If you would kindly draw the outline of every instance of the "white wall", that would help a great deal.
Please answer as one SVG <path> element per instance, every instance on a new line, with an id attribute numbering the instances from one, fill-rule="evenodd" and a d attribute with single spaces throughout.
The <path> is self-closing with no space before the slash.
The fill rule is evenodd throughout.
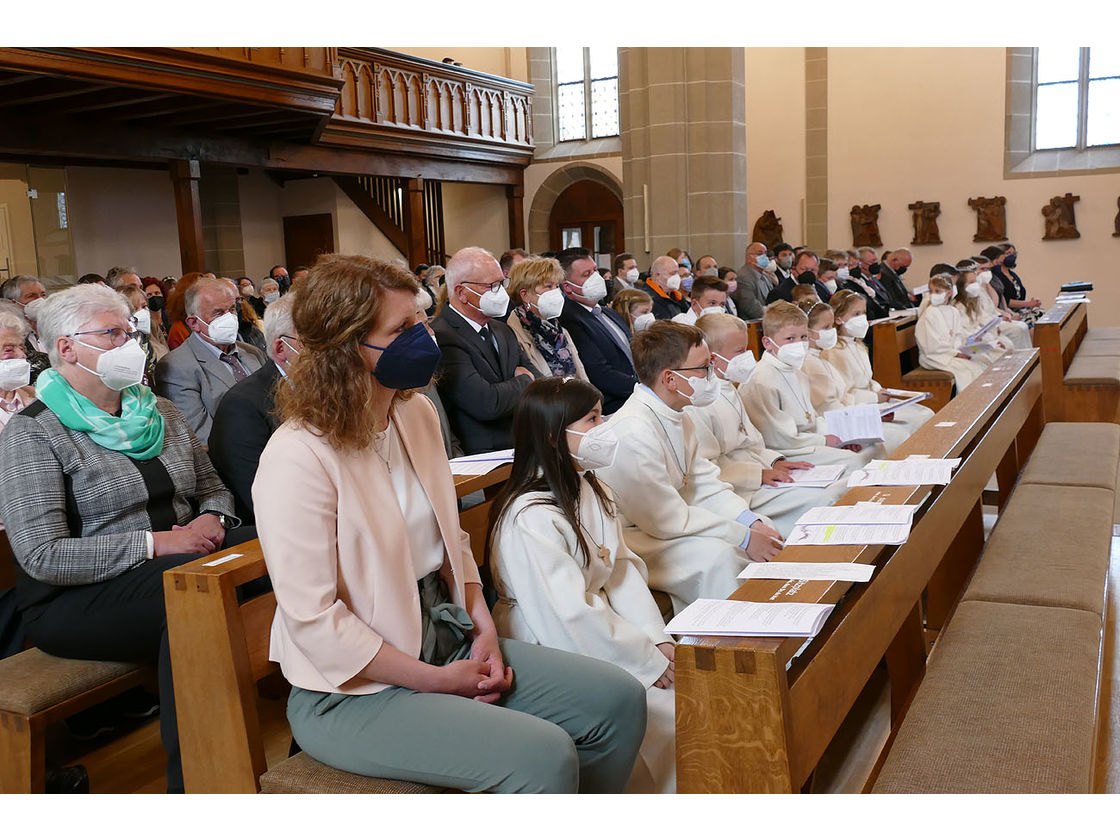
<path id="1" fill-rule="evenodd" d="M 239 197 L 245 272 L 258 283 L 266 276 L 273 266 L 284 262 L 281 192 L 281 188 L 261 171 L 252 170 L 247 174 L 239 176 Z"/>
<path id="2" fill-rule="evenodd" d="M 529 81 L 527 51 L 525 47 L 457 47 L 385 47 L 395 51 L 439 62 L 445 57 L 450 57 L 462 63 L 464 68 L 525 82 Z"/>
<path id="3" fill-rule="evenodd" d="M 120 264 L 133 265 L 145 276 L 178 275 L 182 273 L 174 199 L 170 177 L 166 171 L 99 167 L 67 167 L 68 201 L 76 270 L 78 275 L 92 272 L 102 274 L 111 266 Z"/>
<path id="4" fill-rule="evenodd" d="M 497 256 L 509 248 L 508 208 L 505 187 L 501 185 L 493 185 L 445 182 L 442 187 L 443 200 L 445 247 L 447 253 L 452 255 L 461 248 L 469 246 L 481 246 Z M 526 202 L 526 216 L 529 210 Z"/>

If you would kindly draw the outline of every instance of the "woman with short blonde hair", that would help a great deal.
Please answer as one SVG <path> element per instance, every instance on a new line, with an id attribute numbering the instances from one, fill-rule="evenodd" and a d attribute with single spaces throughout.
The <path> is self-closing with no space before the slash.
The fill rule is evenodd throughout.
<path id="1" fill-rule="evenodd" d="M 515 306 L 507 320 L 517 339 L 519 345 L 537 370 L 548 371 L 554 376 L 574 376 L 587 382 L 588 377 L 569 333 L 559 325 L 557 320 L 566 303 L 560 287 L 564 277 L 560 263 L 553 258 L 530 257 L 515 264 L 509 274 L 509 295 Z"/>

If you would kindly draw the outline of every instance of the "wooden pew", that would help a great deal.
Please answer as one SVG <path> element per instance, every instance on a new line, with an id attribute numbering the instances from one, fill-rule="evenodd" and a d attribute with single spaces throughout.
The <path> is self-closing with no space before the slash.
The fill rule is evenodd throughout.
<path id="1" fill-rule="evenodd" d="M 891 683 L 892 726 L 896 726 L 924 671 L 926 651 L 925 626 L 940 628 L 960 595 L 982 549 L 981 496 L 989 477 L 1003 464 L 1003 475 L 1016 476 L 1042 431 L 1041 371 L 1036 350 L 1006 354 L 892 455 L 899 460 L 914 454 L 964 459 L 949 485 L 942 487 L 876 487 L 851 489 L 837 504 L 866 500 L 919 505 L 909 542 L 901 546 L 800 547 L 782 550 L 780 560 L 874 563 L 878 568 L 870 583 L 771 581 L 748 581 L 731 597 L 751 601 L 827 602 L 837 604 L 823 630 L 803 648 L 804 639 L 682 637 L 676 652 L 677 755 L 678 793 L 800 792 L 877 665 L 885 658 Z M 928 589 L 928 608 L 923 622 L 922 599 Z"/>
<path id="2" fill-rule="evenodd" d="M 1087 306 L 1083 303 L 1068 303 L 1058 302 L 1037 321 L 1033 330 L 1033 340 L 1042 357 L 1045 408 L 1047 421 L 1097 421 L 1120 423 L 1120 340 L 1114 332 L 1088 329 Z"/>
<path id="3" fill-rule="evenodd" d="M 461 499 L 480 490 L 486 495 L 484 501 L 460 511 L 460 526 L 469 534 L 471 547 L 476 563 L 481 566 L 484 564 L 485 552 L 488 535 L 489 516 L 494 497 L 511 472 L 511 464 L 504 464 L 486 474 L 469 476 L 461 475 L 454 476 L 457 497 Z"/>
<path id="4" fill-rule="evenodd" d="M 65 659 L 49 655 L 36 648 L 30 648 L 0 661 L 0 793 L 45 793 L 47 727 L 144 683 L 154 681 L 154 669 L 130 663 Z M 17 576 L 15 559 L 5 532 L 0 531 L 0 591 L 15 586 Z"/>
<path id="5" fill-rule="evenodd" d="M 872 366 L 875 380 L 885 387 L 930 392 L 933 396 L 922 403 L 937 412 L 951 400 L 954 381 L 953 374 L 943 371 L 926 369 L 918 366 L 915 330 L 917 316 L 907 314 L 874 324 L 872 328 Z M 906 373 L 903 367 L 903 356 L 906 357 Z"/>
<path id="6" fill-rule="evenodd" d="M 758 320 L 749 320 L 745 321 L 748 331 L 748 347 L 753 353 L 757 361 L 761 359 L 763 350 L 761 342 L 762 334 L 762 323 L 760 319 Z"/>

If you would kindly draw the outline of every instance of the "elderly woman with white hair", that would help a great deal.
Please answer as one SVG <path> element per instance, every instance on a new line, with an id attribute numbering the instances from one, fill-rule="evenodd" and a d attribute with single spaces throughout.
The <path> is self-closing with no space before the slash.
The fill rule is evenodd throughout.
<path id="1" fill-rule="evenodd" d="M 25 341 L 29 328 L 25 320 L 12 312 L 0 309 L 0 430 L 4 427 L 11 417 L 28 406 L 35 398 L 35 392 L 31 384 L 31 366 L 27 358 Z"/>
<path id="2" fill-rule="evenodd" d="M 161 736 L 168 758 L 168 791 L 183 790 L 162 585 L 163 572 L 186 561 L 255 537 L 255 530 L 237 528 L 232 499 L 178 408 L 140 384 L 146 356 L 133 337 L 129 308 L 117 292 L 91 283 L 54 294 L 38 315 L 38 328 L 53 365 L 36 380 L 37 400 L 10 418 L 0 438 L 0 507 L 19 568 L 17 596 L 29 641 L 48 653 L 67 658 L 157 663 L 161 706 Z"/>

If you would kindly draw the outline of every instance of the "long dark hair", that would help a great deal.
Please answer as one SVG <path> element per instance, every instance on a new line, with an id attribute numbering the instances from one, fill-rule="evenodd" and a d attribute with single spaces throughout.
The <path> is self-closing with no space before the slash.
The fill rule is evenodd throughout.
<path id="1" fill-rule="evenodd" d="M 522 393 L 513 418 L 514 460 L 510 476 L 495 499 L 490 512 L 491 542 L 503 518 L 517 498 L 528 492 L 548 493 L 552 498 L 532 503 L 554 505 L 577 535 L 586 565 L 590 562 L 591 550 L 579 520 L 578 504 L 581 479 L 568 448 L 565 429 L 585 416 L 603 399 L 600 390 L 580 379 L 552 377 L 534 381 Z M 609 515 L 614 516 L 614 510 L 603 485 L 588 471 L 583 476 Z M 488 542 L 486 554 L 488 562 L 491 546 Z"/>

